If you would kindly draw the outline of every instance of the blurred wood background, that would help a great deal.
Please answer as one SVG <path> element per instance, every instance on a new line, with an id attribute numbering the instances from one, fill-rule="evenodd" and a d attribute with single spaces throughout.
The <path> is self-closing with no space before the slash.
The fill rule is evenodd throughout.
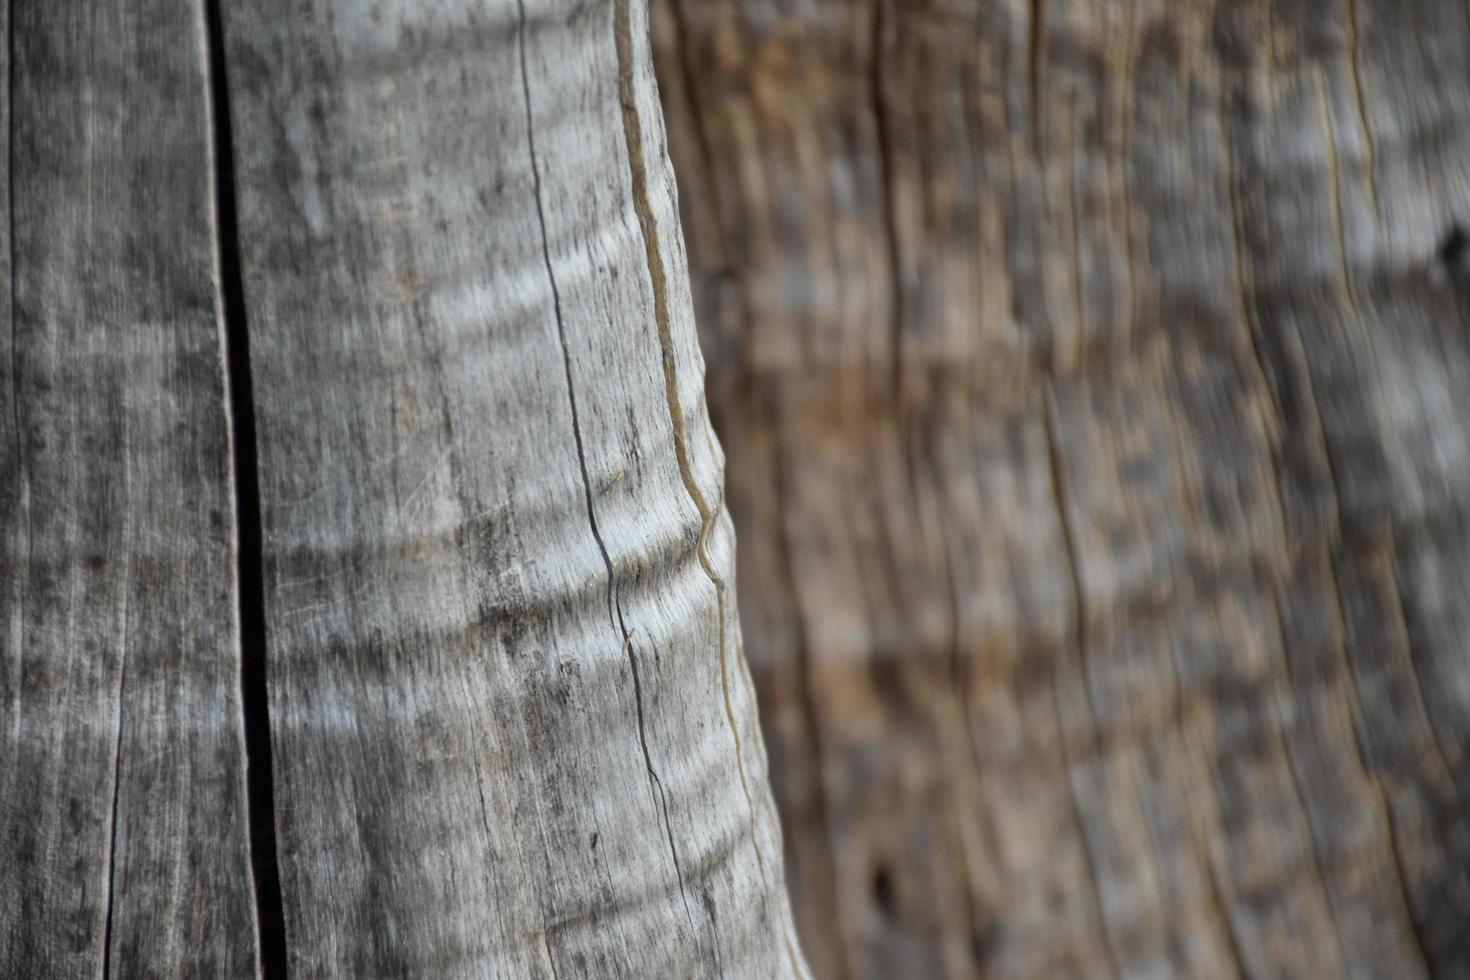
<path id="1" fill-rule="evenodd" d="M 818 977 L 1470 977 L 1470 304 L 1470 6 L 1443 0 L 656 0 L 655 45 L 716 425 L 727 451 L 730 499 L 740 539 L 740 605 L 772 763 L 802 944 Z"/>

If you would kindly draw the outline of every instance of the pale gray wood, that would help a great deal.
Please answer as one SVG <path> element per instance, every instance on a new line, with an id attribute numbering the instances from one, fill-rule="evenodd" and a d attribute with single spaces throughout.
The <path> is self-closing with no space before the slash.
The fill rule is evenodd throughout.
<path id="1" fill-rule="evenodd" d="M 640 1 L 586 4 L 543 0 L 257 0 L 224 11 L 239 190 L 242 264 L 257 404 L 277 833 L 292 976 L 800 976 L 780 849 L 733 600 L 731 525 L 722 508 L 722 457 L 709 431 L 678 223 Z"/>
<path id="2" fill-rule="evenodd" d="M 216 266 L 208 82 L 202 5 L 182 0 L 136 0 L 128 3 L 7 3 L 4 58 L 3 268 L 0 272 L 0 843 L 0 976 L 19 978 L 255 976 L 256 928 L 247 836 L 230 431 Z"/>

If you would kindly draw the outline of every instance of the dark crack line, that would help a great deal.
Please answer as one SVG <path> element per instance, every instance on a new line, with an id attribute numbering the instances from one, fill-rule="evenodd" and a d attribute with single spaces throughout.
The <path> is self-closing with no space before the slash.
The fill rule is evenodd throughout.
<path id="1" fill-rule="evenodd" d="M 552 296 L 554 317 L 567 387 L 572 432 L 583 489 L 588 522 L 607 573 L 606 598 L 610 623 L 618 628 L 614 607 L 614 571 L 610 556 L 596 519 L 575 387 L 569 345 L 567 340 L 560 292 L 550 253 L 549 234 L 543 201 L 539 159 L 536 147 L 526 50 L 526 16 L 524 0 L 517 0 L 519 16 L 519 59 L 527 128 L 527 139 L 535 205 L 540 232 L 542 258 Z M 623 640 L 627 643 L 627 630 L 622 628 Z"/>
<path id="2" fill-rule="evenodd" d="M 615 570 L 597 521 L 577 403 L 572 363 L 559 288 L 550 252 L 549 233 L 543 200 L 539 158 L 536 147 L 534 121 L 527 58 L 525 0 L 517 0 L 519 60 L 527 129 L 527 139 L 535 205 L 540 231 L 542 258 L 552 296 L 554 315 L 567 388 L 572 430 L 583 489 L 588 522 L 604 565 L 607 579 L 607 601 L 610 624 L 620 633 L 632 676 L 638 734 L 653 803 L 661 813 L 675 874 L 693 939 L 698 943 L 698 930 L 694 921 L 670 820 L 666 795 L 652 762 L 647 737 L 640 676 L 630 631 L 626 627 L 620 603 L 615 596 Z"/>
<path id="3" fill-rule="evenodd" d="M 888 271 L 890 282 L 890 301 L 888 311 L 891 400 L 895 423 L 900 422 L 903 409 L 903 330 L 905 307 L 905 289 L 896 200 L 895 155 L 890 124 L 884 101 L 885 64 L 882 57 L 887 21 L 887 0 L 876 0 L 872 16 L 868 80 L 878 154 L 879 179 L 883 189 L 883 230 L 888 252 Z"/>
<path id="4" fill-rule="evenodd" d="M 483 789 L 484 783 L 482 772 L 478 756 L 472 754 L 471 758 L 475 772 L 476 780 L 476 787 L 483 827 L 487 841 L 493 842 L 494 836 L 491 831 L 488 813 L 488 809 Z"/>
<path id="5" fill-rule="evenodd" d="M 107 897 L 104 929 L 102 979 L 109 980 L 112 974 L 111 962 L 115 901 L 117 895 L 116 878 L 116 857 L 119 821 L 121 778 L 126 695 L 127 640 L 130 633 L 128 599 L 128 581 L 125 573 L 123 584 L 123 632 L 121 644 L 118 687 L 118 701 L 114 763 L 112 805 L 111 812 L 106 891 Z"/>
<path id="6" fill-rule="evenodd" d="M 10 372 L 13 422 L 15 427 L 17 473 L 24 503 L 26 527 L 26 559 L 24 574 L 29 576 L 33 554 L 33 536 L 30 501 L 30 478 L 25 431 L 22 424 L 20 391 L 22 379 L 17 304 L 17 268 L 15 195 L 15 53 L 14 2 L 6 5 L 7 196 L 8 254 L 10 295 L 9 300 L 11 355 Z M 26 606 L 27 590 L 23 585 L 18 591 L 17 611 L 20 645 L 16 652 L 17 658 L 23 657 L 26 623 Z M 20 712 L 15 710 L 15 724 L 19 724 Z"/>
<path id="7" fill-rule="evenodd" d="M 648 166 L 643 145 L 643 131 L 635 87 L 637 64 L 630 0 L 617 0 L 613 5 L 613 30 L 618 67 L 618 88 L 633 204 L 643 242 L 652 295 L 654 320 L 657 331 L 676 461 L 687 494 L 699 514 L 701 525 L 695 548 L 700 565 L 715 590 L 721 688 L 726 717 L 736 757 L 738 778 L 750 815 L 750 838 L 757 857 L 757 866 L 764 888 L 771 888 L 765 851 L 761 844 L 755 800 L 746 771 L 744 751 L 729 680 L 730 647 L 727 626 L 730 621 L 726 583 L 709 554 L 708 541 L 724 503 L 720 498 L 713 506 L 695 479 L 687 438 L 687 422 L 679 391 L 672 328 L 668 278 L 659 244 L 659 235 L 650 192 Z M 789 917 L 783 924 L 786 950 L 796 976 L 810 976 L 799 953 Z M 761 800 L 768 820 L 777 825 L 769 793 Z M 647 40 L 646 23 L 639 30 Z M 738 642 L 734 653 L 741 656 Z"/>
<path id="8" fill-rule="evenodd" d="M 265 978 L 286 978 L 288 969 L 286 929 L 274 819 L 272 752 L 267 669 L 267 647 L 263 582 L 263 544 L 255 411 L 247 319 L 240 254 L 232 130 L 223 24 L 219 0 L 204 0 L 213 138 L 214 186 L 219 286 L 223 320 L 235 490 L 242 699 L 250 860 L 256 906 L 260 965 Z"/>
<path id="9" fill-rule="evenodd" d="M 1088 675 L 1090 625 L 1076 536 L 1068 508 L 1069 498 L 1054 385 L 1043 393 L 1043 419 L 1047 440 L 1051 489 L 1057 511 L 1063 552 L 1071 583 L 1072 613 L 1067 646 L 1075 662 L 1089 724 L 1089 752 L 1095 752 L 1101 737 L 1097 727 L 1098 714 L 1092 698 Z M 1066 783 L 1079 842 L 1085 858 L 1084 865 L 1098 931 L 1111 976 L 1122 976 L 1107 918 L 1101 888 L 1101 876 L 1093 846 L 1087 835 L 1087 822 L 1073 778 L 1073 769 L 1080 763 L 1074 756 L 1061 706 L 1062 659 L 1059 655 L 1053 678 L 1053 696 Z"/>

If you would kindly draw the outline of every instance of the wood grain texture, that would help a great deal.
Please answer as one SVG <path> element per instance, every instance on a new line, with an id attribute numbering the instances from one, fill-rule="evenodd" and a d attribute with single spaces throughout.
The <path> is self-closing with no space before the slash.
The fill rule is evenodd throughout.
<path id="1" fill-rule="evenodd" d="M 788 844 L 788 868 L 803 944 L 818 976 L 1060 976 L 1449 977 L 1470 975 L 1470 665 L 1463 577 L 1470 558 L 1470 276 L 1470 15 L 1463 4 L 1428 0 L 982 0 L 659 1 L 654 34 L 717 426 L 731 459 L 730 506 L 742 539 L 742 616 Z"/>
<path id="2" fill-rule="evenodd" d="M 9 977 L 238 977 L 257 973 L 257 935 L 247 828 L 230 428 L 216 259 L 206 39 L 201 5 L 172 0 L 105 4 L 6 3 L 4 70 L 4 269 L 0 273 L 0 669 L 0 974 Z"/>
<path id="3" fill-rule="evenodd" d="M 709 428 L 674 192 L 648 53 L 646 10 L 641 2 L 260 0 L 224 10 L 238 183 L 242 271 L 257 416 L 276 821 L 291 976 L 801 976 L 786 894 L 779 836 L 733 602 L 731 523 L 723 508 L 722 457 Z"/>
<path id="4" fill-rule="evenodd" d="M 710 429 L 676 205 L 641 3 L 429 2 L 132 0 L 115 4 L 5 3 L 0 312 L 0 977 L 805 976 L 784 885 L 782 848 L 735 610 L 732 524 L 723 507 L 723 457 Z"/>

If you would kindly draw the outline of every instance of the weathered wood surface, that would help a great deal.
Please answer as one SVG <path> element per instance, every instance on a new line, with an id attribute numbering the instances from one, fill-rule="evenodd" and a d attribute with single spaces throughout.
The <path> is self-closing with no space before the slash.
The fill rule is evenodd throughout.
<path id="1" fill-rule="evenodd" d="M 209 90 L 202 6 L 173 0 L 141 0 L 130 4 L 6 3 L 4 78 L 4 270 L 0 272 L 0 661 L 0 975 L 7 977 L 243 976 L 255 972 L 257 935 L 248 848 L 230 434 L 213 215 Z"/>
<path id="2" fill-rule="evenodd" d="M 587 4 L 549 0 L 247 0 L 134 0 L 128 3 L 6 3 L 5 209 L 0 435 L 0 975 L 16 978 L 170 976 L 801 976 L 776 820 L 735 609 L 731 523 L 722 503 L 722 456 L 710 430 L 674 195 L 640 0 Z"/>
<path id="3" fill-rule="evenodd" d="M 789 873 L 804 947 L 819 977 L 1057 976 L 1470 977 L 1470 597 L 1470 238 L 1470 9 L 1448 0 L 933 0 L 660 0 L 654 32 L 717 424 L 730 458 L 731 508 L 741 535 L 743 617 L 788 845 Z"/>
<path id="4" fill-rule="evenodd" d="M 641 2 L 258 0 L 224 9 L 238 186 L 243 284 L 256 402 L 278 846 L 291 976 L 788 976 L 802 973 L 784 887 L 780 840 L 733 600 L 731 525 L 722 505 L 722 458 L 710 432 L 672 179 L 648 50 L 646 10 Z"/>

